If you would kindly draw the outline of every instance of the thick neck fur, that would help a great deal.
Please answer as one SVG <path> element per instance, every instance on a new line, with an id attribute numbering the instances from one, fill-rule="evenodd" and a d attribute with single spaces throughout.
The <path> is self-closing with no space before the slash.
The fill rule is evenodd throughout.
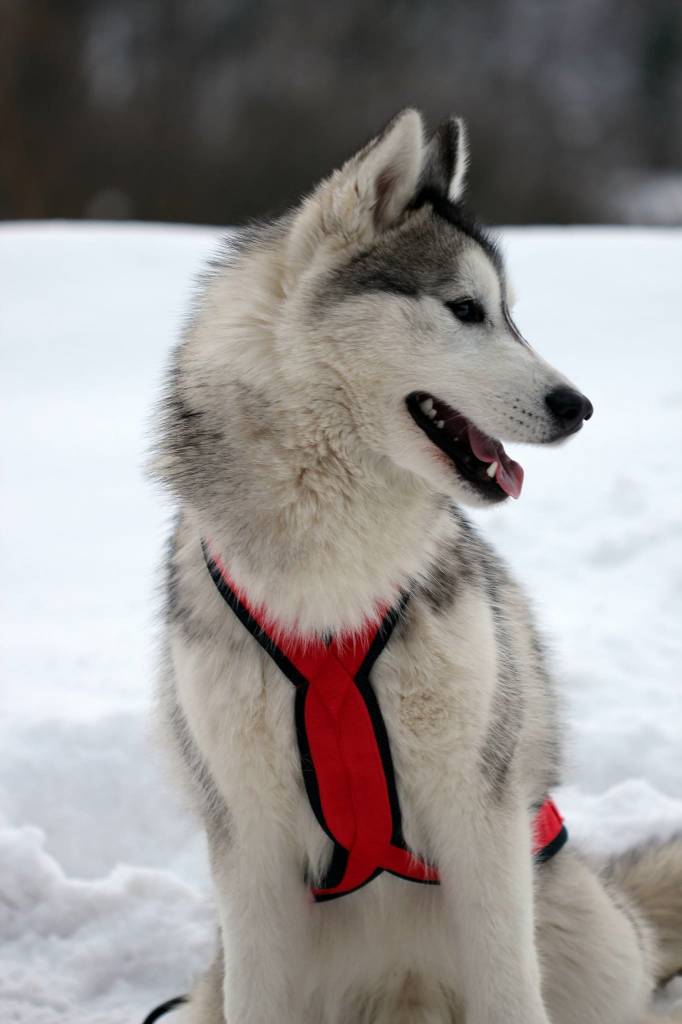
<path id="1" fill-rule="evenodd" d="M 210 280 L 197 316 L 176 356 L 163 409 L 161 447 L 156 469 L 182 502 L 186 523 L 207 539 L 251 602 L 263 606 L 282 627 L 306 634 L 330 629 L 337 633 L 355 631 L 368 618 L 377 617 L 414 579 L 426 577 L 440 537 L 454 528 L 444 498 L 415 476 L 368 449 L 354 429 L 350 395 L 329 366 L 323 368 L 282 331 L 279 315 L 283 297 L 280 273 L 282 239 L 270 237 L 267 244 L 254 245 Z"/>

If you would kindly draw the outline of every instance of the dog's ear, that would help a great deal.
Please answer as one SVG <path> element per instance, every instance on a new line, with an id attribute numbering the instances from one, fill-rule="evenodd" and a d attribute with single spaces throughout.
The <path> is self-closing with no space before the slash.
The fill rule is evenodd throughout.
<path id="1" fill-rule="evenodd" d="M 415 194 L 424 161 L 423 120 L 417 111 L 409 109 L 399 114 L 387 127 L 382 134 L 359 155 L 357 170 L 355 174 L 355 186 L 360 202 L 371 215 L 375 230 L 380 231 L 393 225 L 402 215 Z"/>
<path id="2" fill-rule="evenodd" d="M 352 242 L 369 243 L 378 235 L 398 222 L 416 195 L 424 167 L 426 151 L 422 118 L 416 110 L 406 109 L 395 117 L 381 133 L 323 182 L 302 205 L 292 227 L 288 249 L 284 286 L 286 291 L 308 267 L 320 245 L 326 242 L 345 244 Z"/>
<path id="3" fill-rule="evenodd" d="M 468 162 L 468 150 L 466 126 L 462 119 L 452 117 L 443 122 L 432 136 L 427 147 L 421 183 L 422 187 L 431 188 L 452 202 L 461 200 L 465 187 Z"/>
<path id="4" fill-rule="evenodd" d="M 367 240 L 397 223 L 415 195 L 424 164 L 425 150 L 422 116 L 414 109 L 406 109 L 394 118 L 379 136 L 374 139 L 346 163 L 327 183 L 329 187 L 328 226 L 333 230 L 339 230 L 346 236 Z"/>

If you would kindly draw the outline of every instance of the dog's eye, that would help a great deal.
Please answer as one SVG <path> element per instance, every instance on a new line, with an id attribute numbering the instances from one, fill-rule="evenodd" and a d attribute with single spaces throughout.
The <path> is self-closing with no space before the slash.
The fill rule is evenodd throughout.
<path id="1" fill-rule="evenodd" d="M 484 321 L 485 317 L 485 313 L 481 304 L 473 299 L 468 298 L 444 303 L 447 307 L 457 319 L 464 323 L 480 323 Z"/>

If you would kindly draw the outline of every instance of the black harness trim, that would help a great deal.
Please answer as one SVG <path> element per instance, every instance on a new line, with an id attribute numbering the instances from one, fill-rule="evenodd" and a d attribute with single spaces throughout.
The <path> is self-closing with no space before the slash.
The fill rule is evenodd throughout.
<path id="1" fill-rule="evenodd" d="M 176 1009 L 180 1006 L 188 1003 L 188 997 L 183 995 L 166 1001 L 158 1006 L 145 1017 L 143 1024 L 153 1024 L 163 1016 L 168 1013 Z"/>
<path id="2" fill-rule="evenodd" d="M 568 839 L 568 831 L 564 825 L 554 839 L 535 854 L 535 859 L 537 863 L 544 863 L 548 861 L 560 851 L 566 843 Z"/>

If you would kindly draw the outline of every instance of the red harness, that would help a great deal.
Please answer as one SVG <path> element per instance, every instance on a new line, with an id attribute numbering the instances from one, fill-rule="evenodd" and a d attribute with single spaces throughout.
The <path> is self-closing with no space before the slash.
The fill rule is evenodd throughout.
<path id="1" fill-rule="evenodd" d="M 335 639 L 311 641 L 280 634 L 235 586 L 221 560 L 204 546 L 204 556 L 214 584 L 233 612 L 296 688 L 295 717 L 302 772 L 307 794 L 318 822 L 335 846 L 326 875 L 319 887 L 311 887 L 315 900 L 324 901 L 351 893 L 385 871 L 408 880 L 435 885 L 440 881 L 437 869 L 408 850 L 402 832 L 400 808 L 386 727 L 370 679 L 370 670 L 381 653 L 410 597 L 406 593 L 398 605 L 386 613 L 379 626 L 369 624 L 346 645 L 339 645 Z M 547 798 L 534 817 L 534 856 L 547 861 L 565 844 L 567 834 L 556 806 Z"/>

